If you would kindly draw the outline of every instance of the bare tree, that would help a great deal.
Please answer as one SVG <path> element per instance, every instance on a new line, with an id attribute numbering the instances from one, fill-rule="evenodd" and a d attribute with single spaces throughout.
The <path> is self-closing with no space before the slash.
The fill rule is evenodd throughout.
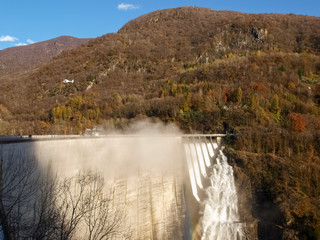
<path id="1" fill-rule="evenodd" d="M 38 200 L 34 202 L 33 213 L 32 226 L 30 229 L 30 239 L 59 239 L 59 233 L 57 223 L 58 225 L 59 214 L 58 210 L 55 205 L 57 198 L 57 177 L 51 177 L 47 175 L 42 181 L 39 191 Z"/>
<path id="2" fill-rule="evenodd" d="M 0 216 L 1 224 L 3 232 L 5 239 L 10 240 L 12 239 L 11 234 L 11 232 L 8 223 L 8 217 L 5 211 L 5 209 L 3 203 L 3 188 L 2 173 L 2 169 L 3 161 L 4 160 L 0 159 L 0 201 Z"/>
<path id="3" fill-rule="evenodd" d="M 117 206 L 113 206 L 113 193 L 112 189 L 108 191 L 104 185 L 104 179 L 96 173 L 90 172 L 84 172 L 69 178 L 60 178 L 56 175 L 51 175 L 50 168 L 46 171 L 41 171 L 37 163 L 35 156 L 22 151 L 16 152 L 13 151 L 5 154 L 0 151 L 1 155 L 0 172 L 0 219 L 5 239 L 9 240 L 14 239 L 58 239 L 63 240 L 84 238 L 82 239 L 129 239 L 131 235 L 130 227 L 126 227 L 126 216 L 125 211 Z"/>
<path id="4" fill-rule="evenodd" d="M 88 230 L 88 240 L 94 239 L 95 240 L 110 239 L 115 238 L 128 239 L 131 237 L 131 233 L 130 228 L 126 228 L 125 224 L 126 216 L 125 211 L 118 206 L 113 206 L 113 200 L 114 192 L 111 188 L 108 193 L 105 193 L 104 183 L 104 179 L 100 176 L 96 174 L 89 173 L 88 175 L 82 176 L 89 178 L 90 185 L 84 201 L 87 209 L 86 213 L 84 215 L 84 221 L 87 226 Z"/>
<path id="5" fill-rule="evenodd" d="M 85 172 L 77 175 L 77 176 L 66 179 L 59 185 L 60 197 L 58 200 L 58 207 L 60 215 L 60 239 L 70 239 L 77 231 L 81 226 L 82 231 L 85 231 L 86 239 L 102 239 L 112 239 L 116 238 L 127 239 L 131 236 L 130 228 L 126 227 L 126 215 L 124 211 L 117 206 L 117 207 L 112 204 L 113 194 L 112 190 L 107 193 L 104 184 L 104 179 L 96 173 L 89 172 Z"/>
<path id="6" fill-rule="evenodd" d="M 30 215 L 30 209 L 32 209 L 34 202 L 37 197 L 37 193 L 39 188 L 39 172 L 36 165 L 35 159 L 27 157 L 23 158 L 22 156 L 28 156 L 24 151 L 8 151 L 5 159 L 10 159 L 10 161 L 4 160 L 1 153 L 1 194 L 0 198 L 1 206 L 1 221 L 4 233 L 6 239 L 18 239 L 19 237 L 23 237 L 28 234 L 30 227 L 29 223 Z"/>

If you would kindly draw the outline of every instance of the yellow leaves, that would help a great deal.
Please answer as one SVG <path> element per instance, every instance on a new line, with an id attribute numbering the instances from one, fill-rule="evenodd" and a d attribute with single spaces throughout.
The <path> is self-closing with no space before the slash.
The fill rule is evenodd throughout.
<path id="1" fill-rule="evenodd" d="M 61 107 L 59 106 L 54 108 L 53 108 L 51 112 L 52 117 L 54 121 L 57 119 L 61 119 L 62 117 Z"/>
<path id="2" fill-rule="evenodd" d="M 250 103 L 249 101 L 250 105 L 250 108 L 253 112 L 258 106 L 259 108 L 259 97 L 258 95 L 254 93 L 255 94 L 252 94 L 250 98 Z"/>
<path id="3" fill-rule="evenodd" d="M 233 54 L 231 53 L 227 53 L 229 54 L 225 54 L 223 58 L 227 59 L 228 58 L 232 58 L 233 56 Z"/>
<path id="4" fill-rule="evenodd" d="M 259 50 L 257 50 L 256 55 L 259 56 L 261 55 L 261 51 Z"/>
<path id="5" fill-rule="evenodd" d="M 72 110 L 70 106 L 66 106 L 64 105 L 62 106 L 58 106 L 52 109 L 51 113 L 53 120 L 59 119 L 68 120 L 72 117 Z"/>
<path id="6" fill-rule="evenodd" d="M 73 98 L 69 101 L 69 106 L 74 109 L 78 109 L 79 110 L 83 104 L 83 98 L 81 96 L 77 96 Z"/>
<path id="7" fill-rule="evenodd" d="M 189 104 L 186 100 L 183 105 L 183 112 L 186 112 L 190 110 Z"/>
<path id="8" fill-rule="evenodd" d="M 91 124 L 91 120 L 95 121 L 99 121 L 101 112 L 100 108 L 97 105 L 93 98 L 93 97 L 88 96 L 84 97 L 80 96 L 76 96 L 70 100 L 68 104 L 55 107 L 51 110 L 51 119 L 55 124 L 57 120 L 70 121 L 87 124 Z M 118 97 L 115 93 L 115 97 L 118 101 Z"/>
<path id="9" fill-rule="evenodd" d="M 175 72 L 178 70 L 176 66 L 171 66 L 171 70 Z"/>
<path id="10" fill-rule="evenodd" d="M 177 92 L 178 89 L 176 84 L 173 84 L 171 88 L 171 92 L 172 96 L 175 96 Z"/>
<path id="11" fill-rule="evenodd" d="M 164 89 L 161 89 L 160 92 L 160 98 L 164 98 L 166 93 Z"/>
<path id="12" fill-rule="evenodd" d="M 5 118 L 11 116 L 12 114 L 11 113 L 4 105 L 0 104 L 0 118 L 3 117 Z"/>
<path id="13" fill-rule="evenodd" d="M 250 55 L 255 56 L 259 56 L 257 57 L 261 56 L 261 50 L 258 50 L 250 52 Z"/>
<path id="14" fill-rule="evenodd" d="M 291 90 L 295 89 L 296 88 L 296 84 L 292 81 L 291 80 L 288 84 L 288 88 Z"/>
<path id="15" fill-rule="evenodd" d="M 296 216 L 302 218 L 300 217 L 309 216 L 311 215 L 313 210 L 313 206 L 309 198 L 305 198 L 300 200 L 294 205 L 293 212 Z"/>
<path id="16" fill-rule="evenodd" d="M 279 104 L 279 96 L 276 94 L 274 94 L 272 98 L 270 111 L 274 114 L 274 119 L 275 117 L 276 122 L 279 122 L 281 118 L 281 110 Z"/>
<path id="17" fill-rule="evenodd" d="M 51 126 L 49 122 L 41 121 L 40 120 L 40 124 L 41 128 L 49 128 Z"/>
<path id="18" fill-rule="evenodd" d="M 237 90 L 236 97 L 238 105 L 239 104 L 243 103 L 242 102 L 242 89 L 239 87 Z"/>
<path id="19" fill-rule="evenodd" d="M 112 113 L 112 108 L 110 104 L 108 103 L 107 102 L 104 106 L 104 107 L 103 111 L 105 115 L 111 115 Z"/>
<path id="20" fill-rule="evenodd" d="M 114 91 L 112 94 L 111 105 L 112 109 L 118 109 L 122 104 L 122 98 L 118 92 Z"/>

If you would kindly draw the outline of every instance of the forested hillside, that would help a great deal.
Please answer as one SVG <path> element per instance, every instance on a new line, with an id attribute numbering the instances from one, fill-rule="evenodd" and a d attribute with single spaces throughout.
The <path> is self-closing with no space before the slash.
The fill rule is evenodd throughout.
<path id="1" fill-rule="evenodd" d="M 142 119 L 176 124 L 184 133 L 229 133 L 225 140 L 230 161 L 234 166 L 240 189 L 242 189 L 243 203 L 252 206 L 251 216 L 259 221 L 259 232 L 261 239 L 268 239 L 265 233 L 273 229 L 277 237 L 285 239 L 320 239 L 320 56 L 320 18 L 307 16 L 266 14 L 249 14 L 188 7 L 158 11 L 142 16 L 127 23 L 118 33 L 105 35 L 75 49 L 63 52 L 48 63 L 18 78 L 10 76 L 12 80 L 0 84 L 0 134 L 12 135 L 27 134 L 83 134 L 86 128 L 99 127 L 106 130 L 126 129 L 130 123 Z M 74 83 L 64 83 L 63 79 L 74 79 Z"/>

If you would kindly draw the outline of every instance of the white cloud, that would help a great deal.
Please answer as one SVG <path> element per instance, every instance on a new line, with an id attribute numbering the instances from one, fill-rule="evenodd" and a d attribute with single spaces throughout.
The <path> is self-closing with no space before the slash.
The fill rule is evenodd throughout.
<path id="1" fill-rule="evenodd" d="M 17 46 L 24 46 L 28 44 L 25 43 L 18 43 L 13 45 Z"/>
<path id="2" fill-rule="evenodd" d="M 140 7 L 136 5 L 132 4 L 130 4 L 122 3 L 118 5 L 117 8 L 119 10 L 124 10 L 124 11 L 128 10 L 132 10 L 139 9 Z"/>
<path id="3" fill-rule="evenodd" d="M 28 45 L 36 42 L 32 41 L 34 40 L 28 39 L 27 38 L 26 42 L 20 42 L 12 45 L 17 46 L 23 46 Z"/>
<path id="4" fill-rule="evenodd" d="M 4 36 L 2 36 L 4 35 L 0 36 L 0 42 L 12 42 L 18 40 L 16 37 L 13 37 L 8 35 Z"/>
<path id="5" fill-rule="evenodd" d="M 26 41 L 28 44 L 32 44 L 36 42 L 32 41 L 34 40 L 28 39 Z"/>

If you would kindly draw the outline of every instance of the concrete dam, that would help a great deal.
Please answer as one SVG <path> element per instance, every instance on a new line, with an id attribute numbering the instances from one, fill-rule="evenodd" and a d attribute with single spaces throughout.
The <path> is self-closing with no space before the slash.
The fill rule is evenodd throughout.
<path id="1" fill-rule="evenodd" d="M 30 216 L 36 222 L 40 222 L 34 211 L 30 211 L 40 197 L 30 197 L 29 200 L 15 205 L 11 203 L 21 195 L 19 189 L 26 190 L 23 181 L 30 182 L 37 180 L 37 184 L 29 184 L 34 186 L 38 184 L 38 177 L 20 177 L 31 168 L 25 164 L 31 161 L 36 167 L 32 174 L 38 174 L 45 179 L 49 175 L 61 179 L 69 179 L 80 173 L 88 171 L 97 173 L 104 181 L 104 191 L 110 193 L 108 202 L 112 209 L 119 209 L 123 214 L 121 220 L 121 230 L 110 237 L 101 239 L 239 239 L 245 239 L 243 232 L 243 224 L 239 222 L 237 206 L 237 195 L 234 183 L 232 167 L 228 165 L 227 160 L 221 149 L 221 139 L 223 135 L 109 135 L 97 137 L 41 137 L 2 139 L 0 150 L 3 173 L 3 192 L 4 199 L 6 189 L 8 198 L 4 203 L 4 207 L 11 210 L 7 217 L 14 218 L 19 215 L 19 221 L 15 223 L 15 229 L 19 227 L 19 231 L 15 233 L 17 238 L 34 234 L 29 228 L 22 229 L 23 219 L 30 222 Z M 77 228 L 68 239 L 99 239 L 94 237 L 88 237 L 91 233 L 88 222 L 82 219 L 77 222 Z M 60 209 L 67 200 L 58 200 L 54 197 L 55 209 Z M 38 190 L 34 190 L 33 196 L 42 196 Z M 17 189 L 9 190 L 13 184 Z M 12 173 L 17 173 L 14 180 Z M 75 186 L 71 184 L 68 190 Z M 68 192 L 72 196 L 73 190 Z M 121 234 L 128 232 L 126 236 Z M 65 215 L 74 214 L 69 212 Z"/>

